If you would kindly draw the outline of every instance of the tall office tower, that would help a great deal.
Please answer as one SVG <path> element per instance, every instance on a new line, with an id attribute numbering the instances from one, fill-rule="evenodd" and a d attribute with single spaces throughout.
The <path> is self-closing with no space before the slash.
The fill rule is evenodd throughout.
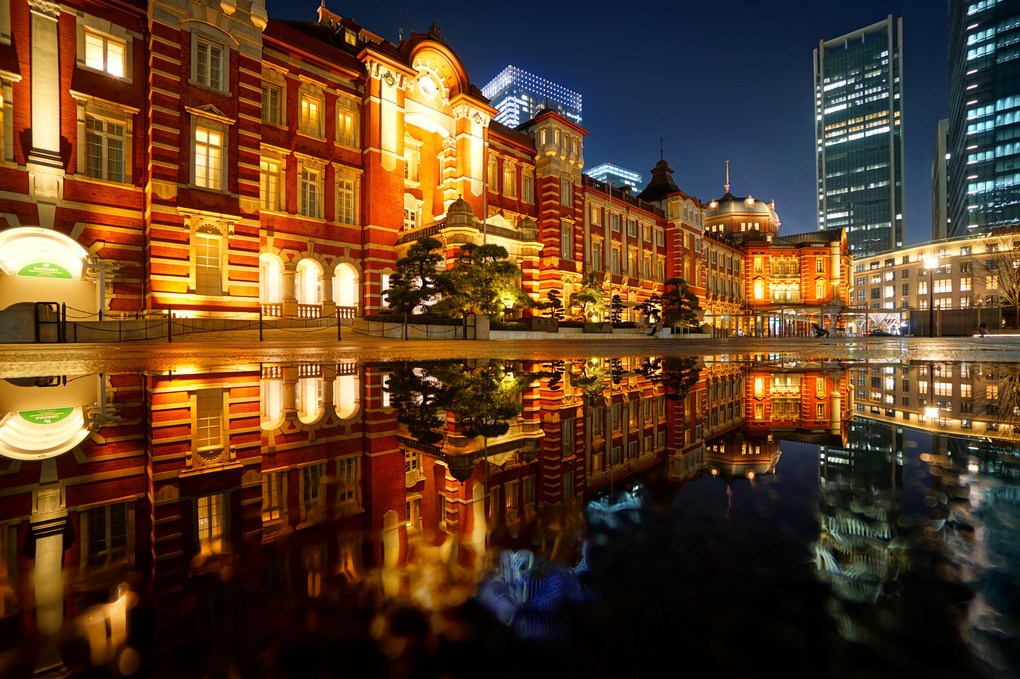
<path id="1" fill-rule="evenodd" d="M 947 177 L 948 156 L 947 152 L 948 130 L 949 119 L 943 119 L 938 122 L 935 146 L 932 164 L 932 241 L 948 238 Z"/>
<path id="2" fill-rule="evenodd" d="M 581 95 L 557 84 L 509 64 L 505 69 L 492 79 L 482 90 L 483 95 L 490 100 L 490 104 L 499 111 L 494 120 L 509 127 L 513 128 L 533 118 L 542 110 L 548 108 L 554 110 L 564 117 L 578 124 L 582 122 L 582 99 Z"/>
<path id="3" fill-rule="evenodd" d="M 641 191 L 643 185 L 640 173 L 626 169 L 608 162 L 599 165 L 584 173 L 596 180 L 609 184 L 614 187 L 619 188 L 630 187 L 632 191 L 635 195 Z"/>
<path id="4" fill-rule="evenodd" d="M 950 0 L 949 7 L 949 133 L 948 205 L 951 235 L 963 235 L 970 231 L 1020 224 L 1020 74 L 1016 67 L 1020 49 L 1020 0 Z"/>
<path id="5" fill-rule="evenodd" d="M 850 246 L 856 258 L 900 247 L 904 241 L 902 79 L 902 19 L 894 21 L 890 14 L 885 20 L 831 40 L 822 41 L 814 51 L 816 160 L 819 230 L 846 228 Z"/>

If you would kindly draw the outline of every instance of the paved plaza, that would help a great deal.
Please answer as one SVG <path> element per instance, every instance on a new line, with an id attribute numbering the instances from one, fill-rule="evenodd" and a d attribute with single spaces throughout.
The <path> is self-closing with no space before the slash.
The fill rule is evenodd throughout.
<path id="1" fill-rule="evenodd" d="M 950 338 L 708 338 L 658 339 L 639 336 L 611 341 L 603 339 L 507 340 L 414 340 L 382 339 L 356 335 L 336 342 L 334 330 L 323 329 L 300 335 L 284 331 L 271 331 L 261 343 L 251 332 L 237 333 L 239 337 L 224 337 L 225 333 L 210 333 L 200 339 L 120 344 L 0 344 L 0 377 L 142 370 L 202 369 L 274 362 L 323 362 L 345 360 L 427 360 L 449 358 L 561 359 L 588 356 L 612 357 L 642 355 L 671 356 L 713 356 L 767 360 L 839 360 L 844 362 L 910 360 L 968 361 L 1020 361 L 1020 337 Z"/>

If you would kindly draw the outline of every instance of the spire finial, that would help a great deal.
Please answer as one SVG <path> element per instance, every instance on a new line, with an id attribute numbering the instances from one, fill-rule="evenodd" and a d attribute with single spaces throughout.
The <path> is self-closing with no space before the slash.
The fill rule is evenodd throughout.
<path id="1" fill-rule="evenodd" d="M 725 160 L 726 170 L 726 176 L 725 191 L 729 194 L 731 183 L 730 185 L 729 170 L 729 160 Z"/>
<path id="2" fill-rule="evenodd" d="M 660 137 L 660 161 L 664 160 L 663 149 L 663 139 L 664 138 Z"/>

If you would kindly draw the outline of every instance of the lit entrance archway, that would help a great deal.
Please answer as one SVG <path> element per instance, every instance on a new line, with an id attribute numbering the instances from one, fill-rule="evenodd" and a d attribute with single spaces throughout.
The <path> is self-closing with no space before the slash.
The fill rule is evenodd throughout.
<path id="1" fill-rule="evenodd" d="M 359 277 L 357 269 L 349 263 L 340 263 L 336 268 L 333 280 L 334 290 L 333 298 L 338 307 L 355 307 L 355 315 L 358 315 L 359 303 Z"/>
<path id="2" fill-rule="evenodd" d="M 306 258 L 298 262 L 295 279 L 295 296 L 297 300 L 299 317 L 317 317 L 321 315 L 322 293 L 322 267 L 314 259 Z"/>
<path id="3" fill-rule="evenodd" d="M 259 287 L 260 301 L 264 314 L 278 316 L 282 315 L 283 287 L 283 262 L 278 256 L 268 253 L 262 253 L 259 259 L 260 268 Z"/>

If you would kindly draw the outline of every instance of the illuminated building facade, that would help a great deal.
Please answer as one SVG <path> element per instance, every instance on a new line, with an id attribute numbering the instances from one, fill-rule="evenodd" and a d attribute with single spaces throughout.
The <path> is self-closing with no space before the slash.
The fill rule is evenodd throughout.
<path id="1" fill-rule="evenodd" d="M 948 202 L 949 236 L 961 236 L 970 231 L 1020 224 L 1020 190 L 1012 159 L 1017 152 L 1013 140 L 1020 132 L 1020 116 L 1015 112 L 1020 104 L 1020 80 L 1011 68 L 1016 42 L 1020 37 L 1020 3 L 1015 0 L 988 2 L 977 0 L 952 0 L 949 4 L 949 136 Z"/>
<path id="2" fill-rule="evenodd" d="M 705 291 L 706 298 L 717 303 L 715 314 L 741 317 L 740 324 L 748 334 L 789 335 L 807 335 L 812 324 L 835 327 L 850 301 L 849 270 L 851 259 L 845 229 L 835 229 L 783 236 L 779 235 L 780 222 L 773 201 L 766 203 L 749 195 L 743 198 L 733 195 L 727 180 L 724 196 L 709 202 L 704 211 L 705 236 L 719 252 L 709 249 L 709 271 L 714 267 L 720 272 L 719 282 Z"/>
<path id="3" fill-rule="evenodd" d="M 681 276 L 702 301 L 704 320 L 719 332 L 755 332 L 747 317 L 742 245 L 705 237 L 704 205 L 675 186 L 662 159 L 648 187 L 638 196 L 584 174 L 584 129 L 566 113 L 544 107 L 515 130 L 502 124 L 436 26 L 393 44 L 321 6 L 316 21 L 269 20 L 263 6 L 176 0 L 126 4 L 114 11 L 85 2 L 73 13 L 53 6 L 38 13 L 21 0 L 0 7 L 26 49 L 0 41 L 4 133 L 0 177 L 0 305 L 15 327 L 32 328 L 35 302 L 67 303 L 69 320 L 186 317 L 243 323 L 262 316 L 278 319 L 356 318 L 386 310 L 383 296 L 400 256 L 425 235 L 442 239 L 450 262 L 464 243 L 501 244 L 522 270 L 521 287 L 538 302 L 555 290 L 565 305 L 588 272 L 604 272 L 604 290 L 624 302 L 627 320 L 637 320 L 636 305 L 664 291 L 664 280 Z"/>
<path id="4" fill-rule="evenodd" d="M 869 312 L 872 328 L 928 336 L 932 324 L 939 335 L 973 335 L 982 322 L 991 330 L 1000 328 L 1011 310 L 1003 306 L 1005 289 L 1016 286 L 1008 272 L 1012 269 L 1015 236 L 1010 229 L 1001 229 L 985 234 L 978 233 L 902 248 L 897 251 L 854 260 L 854 305 Z"/>
<path id="5" fill-rule="evenodd" d="M 605 162 L 586 171 L 587 175 L 596 180 L 621 189 L 629 187 L 633 193 L 637 194 L 641 190 L 643 183 L 641 175 L 638 173 L 608 162 Z"/>
<path id="6" fill-rule="evenodd" d="M 535 117 L 544 109 L 554 110 L 568 120 L 578 125 L 582 124 L 582 99 L 581 95 L 546 79 L 512 65 L 509 65 L 482 88 L 482 93 L 498 112 L 495 116 L 496 121 L 509 127 L 514 128 Z"/>
<path id="7" fill-rule="evenodd" d="M 847 228 L 850 247 L 855 256 L 867 256 L 903 245 L 903 204 L 902 79 L 902 20 L 893 21 L 891 14 L 885 20 L 831 40 L 823 40 L 814 51 L 815 129 L 819 231 Z"/>

